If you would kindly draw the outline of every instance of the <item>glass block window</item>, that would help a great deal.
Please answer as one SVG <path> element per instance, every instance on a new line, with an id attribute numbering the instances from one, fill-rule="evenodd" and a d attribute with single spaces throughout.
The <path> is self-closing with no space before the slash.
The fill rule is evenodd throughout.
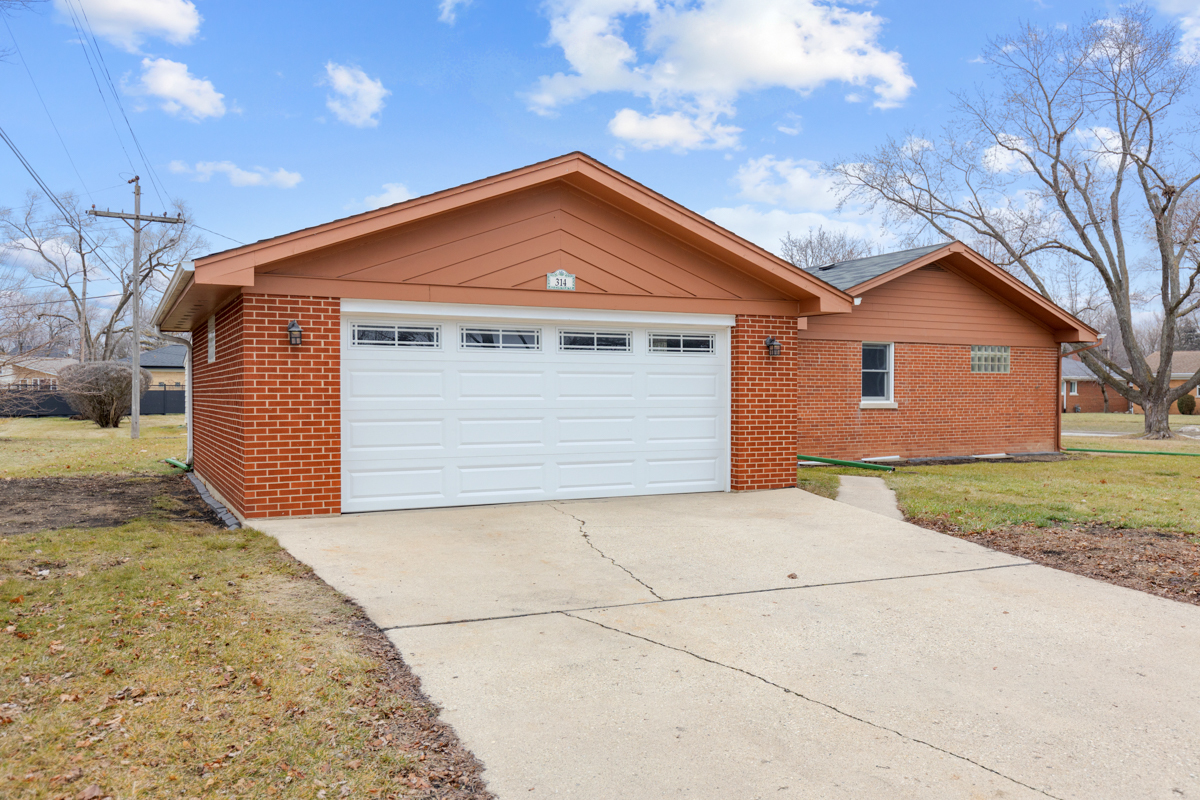
<path id="1" fill-rule="evenodd" d="M 568 331 L 564 330 L 559 332 L 559 346 L 562 351 L 596 351 L 627 352 L 631 351 L 632 334 L 627 332 L 618 333 L 595 331 Z"/>
<path id="2" fill-rule="evenodd" d="M 1006 346 L 971 346 L 971 373 L 1010 373 L 1010 348 Z"/>
<path id="3" fill-rule="evenodd" d="M 651 352 L 666 353 L 711 354 L 715 352 L 715 334 L 708 334 L 649 333 L 649 347 Z"/>
<path id="4" fill-rule="evenodd" d="M 863 343 L 862 348 L 862 400 L 891 401 L 891 344 L 869 344 Z"/>
<path id="5" fill-rule="evenodd" d="M 514 329 L 463 327 L 461 331 L 461 341 L 462 347 L 472 349 L 496 349 L 541 350 L 540 334 L 540 329 Z"/>
<path id="6" fill-rule="evenodd" d="M 352 344 L 357 346 L 404 347 L 417 347 L 436 348 L 440 346 L 440 326 L 404 326 L 377 324 L 353 324 L 351 338 Z"/>

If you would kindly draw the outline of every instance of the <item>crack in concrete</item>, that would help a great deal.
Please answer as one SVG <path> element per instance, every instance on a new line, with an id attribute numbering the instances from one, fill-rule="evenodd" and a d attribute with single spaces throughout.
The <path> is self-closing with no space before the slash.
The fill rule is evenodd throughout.
<path id="1" fill-rule="evenodd" d="M 742 668 L 726 664 L 706 657 L 686 649 L 661 642 L 564 611 L 555 612 L 567 617 L 595 625 L 604 629 L 687 655 L 701 661 L 745 675 L 807 702 L 820 706 L 849 719 L 892 734 L 907 741 L 922 745 L 941 753 L 971 764 L 990 773 L 1054 800 L 1063 799 L 985 765 L 968 757 L 878 723 L 856 716 L 833 705 L 811 697 Z"/>
<path id="2" fill-rule="evenodd" d="M 665 600 L 651 586 L 637 576 L 627 568 L 605 553 L 597 547 L 585 530 L 586 522 L 555 505 L 551 502 L 550 507 L 579 523 L 579 532 L 589 546 L 602 557 L 623 571 L 650 592 L 657 600 Z"/>
<path id="3" fill-rule="evenodd" d="M 1035 562 L 1026 562 L 937 572 L 799 585 L 745 590 L 644 601 L 541 611 L 535 611 L 475 618 L 463 618 L 452 620 L 381 627 L 381 631 L 387 631 L 493 621 L 498 621 L 573 612 L 598 611 L 664 603 L 682 602 L 769 593 L 784 592 L 930 577 L 938 577 L 1018 567 L 1035 566 Z"/>

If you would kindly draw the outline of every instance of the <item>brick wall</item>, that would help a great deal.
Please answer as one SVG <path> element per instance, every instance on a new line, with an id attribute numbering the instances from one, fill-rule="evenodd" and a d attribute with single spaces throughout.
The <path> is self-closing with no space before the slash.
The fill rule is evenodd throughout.
<path id="1" fill-rule="evenodd" d="M 794 434 L 797 415 L 797 321 L 795 317 L 738 315 L 732 333 L 731 488 L 735 490 L 771 489 L 796 486 L 796 454 Z M 771 335 L 782 344 L 781 356 L 769 358 L 763 341 Z"/>
<path id="2" fill-rule="evenodd" d="M 243 298 L 239 296 L 216 313 L 216 361 L 208 363 L 207 319 L 192 332 L 193 349 L 193 461 L 195 469 L 237 511 L 244 514 L 244 410 L 245 400 Z"/>
<path id="3" fill-rule="evenodd" d="M 1096 381 L 1077 381 L 1078 395 L 1071 395 L 1068 385 L 1065 401 L 1065 413 L 1074 413 L 1075 406 L 1080 406 L 1082 413 L 1101 413 L 1105 411 L 1104 400 L 1100 387 L 1100 383 Z M 1129 402 L 1110 387 L 1107 391 L 1109 401 L 1108 408 L 1109 413 L 1123 413 L 1129 409 Z M 1062 396 L 1060 391 L 1060 404 L 1062 401 Z"/>
<path id="4" fill-rule="evenodd" d="M 894 396 L 898 409 L 861 409 L 861 342 L 806 340 L 799 342 L 797 452 L 808 455 L 853 459 L 898 455 L 904 457 L 971 455 L 1001 452 L 1040 452 L 1056 450 L 1057 348 L 1011 347 L 1011 371 L 1007 374 L 979 374 L 970 372 L 970 347 L 963 345 L 895 343 L 894 348 Z"/>
<path id="5" fill-rule="evenodd" d="M 196 343 L 194 460 L 197 472 L 246 518 L 337 513 L 340 509 L 340 301 L 331 298 L 243 295 L 218 313 L 216 364 L 207 364 L 206 324 L 193 331 Z M 304 330 L 302 346 L 288 345 L 286 326 L 296 319 Z"/>

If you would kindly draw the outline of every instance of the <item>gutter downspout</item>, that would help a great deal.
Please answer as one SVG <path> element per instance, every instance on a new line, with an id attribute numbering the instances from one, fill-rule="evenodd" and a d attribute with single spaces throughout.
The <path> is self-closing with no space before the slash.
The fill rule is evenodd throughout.
<path id="1" fill-rule="evenodd" d="M 193 462 L 193 341 L 164 332 L 160 328 L 161 316 L 175 301 L 185 282 L 184 278 L 194 271 L 194 261 L 183 262 L 173 275 L 154 315 L 154 333 L 161 338 L 186 347 L 185 370 L 185 395 L 186 465 L 191 468 Z"/>

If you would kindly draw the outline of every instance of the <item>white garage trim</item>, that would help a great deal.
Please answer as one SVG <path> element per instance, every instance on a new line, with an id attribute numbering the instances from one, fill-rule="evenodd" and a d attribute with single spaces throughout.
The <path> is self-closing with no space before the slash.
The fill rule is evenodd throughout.
<path id="1" fill-rule="evenodd" d="M 387 312 L 376 301 L 344 301 L 343 307 L 375 309 L 342 314 L 342 509 L 349 512 L 558 499 L 730 490 L 730 316 L 599 312 L 605 319 L 587 319 L 578 310 L 387 303 Z M 390 337 L 355 344 L 351 334 L 356 325 L 439 327 L 434 346 Z M 582 329 L 612 334 L 629 349 L 568 349 L 560 335 Z M 653 335 L 681 334 L 697 352 L 661 352 L 650 348 Z M 490 345 L 494 338 L 464 332 L 490 328 L 515 332 L 514 347 Z M 421 314 L 398 314 L 391 308 L 420 306 Z M 540 319 L 518 316 L 513 311 L 537 314 Z"/>
<path id="2" fill-rule="evenodd" d="M 556 308 L 435 303 L 400 301 L 343 299 L 341 303 L 342 315 L 400 315 L 447 319 L 463 318 L 501 320 L 517 319 L 534 322 L 595 322 L 697 327 L 732 327 L 737 323 L 734 315 L 651 312 L 617 310 Z"/>

